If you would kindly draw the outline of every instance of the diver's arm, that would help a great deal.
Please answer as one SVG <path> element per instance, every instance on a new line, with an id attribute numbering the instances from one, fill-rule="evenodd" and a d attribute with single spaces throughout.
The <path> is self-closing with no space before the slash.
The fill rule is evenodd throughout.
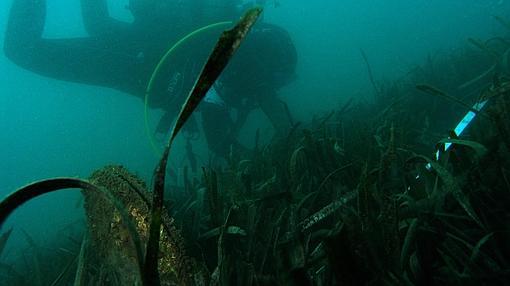
<path id="1" fill-rule="evenodd" d="M 110 87 L 133 93 L 132 83 L 136 80 L 126 79 L 135 65 L 135 58 L 121 53 L 113 54 L 105 41 L 100 41 L 90 38 L 68 39 L 42 39 L 46 13 L 46 0 L 14 0 L 10 11 L 4 43 L 4 53 L 11 61 L 24 68 L 42 75 L 62 80 Z"/>
<path id="2" fill-rule="evenodd" d="M 131 24 L 117 20 L 111 17 L 110 17 L 106 0 L 81 0 L 81 5 L 83 21 L 86 30 L 90 36 L 115 36 L 120 33 L 124 33 L 128 29 Z"/>

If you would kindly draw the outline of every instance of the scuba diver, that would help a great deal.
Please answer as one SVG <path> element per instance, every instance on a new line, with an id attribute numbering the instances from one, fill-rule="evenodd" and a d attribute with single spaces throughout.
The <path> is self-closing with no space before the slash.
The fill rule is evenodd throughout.
<path id="1" fill-rule="evenodd" d="M 44 76 L 66 81 L 112 88 L 143 99 L 148 82 L 155 67 L 170 45 L 199 27 L 216 22 L 237 19 L 241 14 L 241 0 L 191 0 L 185 1 L 163 0 L 130 0 L 127 7 L 133 16 L 131 24 L 110 17 L 106 0 L 81 0 L 83 21 L 88 37 L 61 39 L 47 39 L 42 37 L 46 15 L 46 0 L 13 0 L 8 21 L 4 44 L 5 55 L 18 66 Z M 290 117 L 284 103 L 277 98 L 277 91 L 293 79 L 297 59 L 296 50 L 287 32 L 281 28 L 267 23 L 257 23 L 205 99 L 200 108 L 205 137 L 210 150 L 224 158 L 232 148 L 244 149 L 236 140 L 237 133 L 251 110 L 259 107 L 272 123 L 276 134 L 283 134 L 291 125 Z M 200 37 L 200 43 L 180 51 L 179 57 L 174 57 L 158 76 L 148 104 L 152 108 L 158 108 L 164 111 L 156 132 L 166 133 L 177 115 L 181 105 L 193 85 L 210 50 L 217 37 Z M 185 131 L 196 133 L 198 129 L 194 121 L 186 124 Z"/>

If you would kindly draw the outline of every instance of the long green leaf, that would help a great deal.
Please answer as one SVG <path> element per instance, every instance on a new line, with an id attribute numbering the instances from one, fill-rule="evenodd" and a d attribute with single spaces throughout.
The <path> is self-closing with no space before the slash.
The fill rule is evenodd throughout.
<path id="1" fill-rule="evenodd" d="M 183 105 L 173 128 L 169 139 L 155 172 L 155 176 L 152 205 L 151 214 L 151 220 L 144 267 L 145 276 L 149 285 L 159 285 L 159 275 L 157 267 L 161 224 L 161 219 L 164 197 L 164 189 L 166 169 L 171 146 L 175 138 L 187 120 L 192 114 L 211 87 L 224 69 L 259 16 L 262 11 L 262 8 L 253 8 L 247 12 L 233 29 L 224 32 L 220 38 L 202 70 L 198 79 Z"/>
<path id="2" fill-rule="evenodd" d="M 12 231 L 12 228 L 10 228 L 7 232 L 3 233 L 0 237 L 0 258 L 1 256 L 9 238 Z"/>
<path id="3" fill-rule="evenodd" d="M 437 249 L 438 253 L 445 263 L 447 268 L 452 275 L 457 279 L 458 279 L 461 277 L 461 273 L 456 269 L 455 264 L 452 258 L 442 250 L 441 249 Z"/>
<path id="4" fill-rule="evenodd" d="M 210 230 L 203 234 L 199 239 L 200 240 L 206 240 L 216 236 L 219 236 L 221 231 L 222 231 L 223 226 L 221 226 Z M 229 226 L 223 231 L 228 234 L 235 235 L 246 236 L 247 234 L 245 230 L 240 227 L 236 226 Z"/>
<path id="5" fill-rule="evenodd" d="M 86 232 L 82 240 L 82 241 L 78 258 L 77 267 L 76 274 L 75 272 L 74 286 L 80 286 L 85 285 L 85 275 L 84 270 L 86 261 L 88 242 L 88 235 Z"/>
<path id="6" fill-rule="evenodd" d="M 27 283 L 26 278 L 28 277 L 25 275 L 23 275 L 14 269 L 13 265 L 0 262 L 0 271 L 8 274 L 9 280 L 14 280 L 20 282 L 19 284 L 24 285 L 28 284 Z"/>
<path id="7" fill-rule="evenodd" d="M 468 110 L 478 115 L 484 116 L 486 118 L 490 119 L 490 117 L 482 110 L 477 110 L 472 107 L 461 100 L 451 95 L 447 94 L 447 93 L 432 86 L 425 84 L 419 84 L 415 86 L 419 90 L 428 94 L 441 97 L 462 106 Z"/>
<path id="8" fill-rule="evenodd" d="M 483 145 L 477 142 L 468 140 L 446 138 L 441 140 L 437 143 L 441 144 L 445 144 L 448 143 L 466 146 L 474 150 L 475 151 L 478 158 L 481 157 L 487 153 L 487 148 Z"/>
<path id="9" fill-rule="evenodd" d="M 417 218 L 413 218 L 415 219 L 412 219 L 407 231 L 407 232 L 401 252 L 401 259 L 400 261 L 402 269 L 404 269 L 405 265 L 409 259 L 411 253 L 410 252 L 411 246 L 415 239 L 416 234 L 418 227 L 418 222 L 419 222 Z"/>
<path id="10" fill-rule="evenodd" d="M 473 249 L 470 258 L 470 262 L 473 266 L 480 253 L 481 249 L 482 246 L 491 238 L 494 233 L 489 233 L 479 240 L 478 242 Z"/>
<path id="11" fill-rule="evenodd" d="M 493 16 L 495 20 L 497 20 L 501 25 L 509 30 L 510 30 L 510 22 L 507 21 L 507 20 L 500 16 L 494 15 L 496 16 Z"/>
<path id="12" fill-rule="evenodd" d="M 41 259 L 39 249 L 40 249 L 34 240 L 24 229 L 21 230 L 24 235 L 26 240 L 31 248 L 33 254 L 32 255 L 32 260 L 34 271 L 33 279 L 32 281 L 37 283 L 36 285 L 42 286 L 43 284 L 43 277 L 41 269 L 41 264 L 42 266 Z"/>
<path id="13" fill-rule="evenodd" d="M 418 158 L 427 162 L 436 172 L 441 179 L 444 185 L 445 190 L 453 195 L 457 201 L 466 212 L 480 227 L 485 228 L 483 224 L 476 213 L 472 207 L 468 197 L 463 193 L 461 189 L 453 175 L 449 172 L 442 166 L 434 160 L 432 160 L 425 156 L 421 155 L 417 155 L 413 158 Z"/>
<path id="14" fill-rule="evenodd" d="M 472 38 L 468 38 L 468 42 L 482 51 L 483 51 L 495 59 L 499 58 L 499 57 L 498 53 L 489 48 L 484 42 L 478 39 Z"/>
<path id="15" fill-rule="evenodd" d="M 69 261 L 67 265 L 66 266 L 55 279 L 52 283 L 51 286 L 55 286 L 59 284 L 63 279 L 64 277 L 69 271 L 73 265 L 77 261 L 78 257 L 77 255 L 73 260 Z"/>

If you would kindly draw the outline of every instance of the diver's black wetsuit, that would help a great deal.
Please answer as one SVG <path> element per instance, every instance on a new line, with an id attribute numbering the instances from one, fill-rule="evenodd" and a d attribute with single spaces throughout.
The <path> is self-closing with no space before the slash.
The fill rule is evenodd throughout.
<path id="1" fill-rule="evenodd" d="M 152 71 L 170 45 L 202 23 L 175 12 L 173 25 L 169 28 L 169 23 L 160 23 L 147 17 L 141 20 L 135 16 L 133 23 L 120 22 L 110 17 L 107 10 L 106 0 L 81 0 L 84 25 L 89 36 L 84 38 L 60 39 L 46 39 L 42 38 L 46 14 L 46 0 L 14 0 L 10 13 L 4 44 L 5 55 L 19 66 L 42 75 L 62 80 L 113 88 L 142 98 Z M 217 153 L 224 154 L 235 141 L 236 124 L 231 119 L 228 113 L 230 106 L 240 110 L 238 124 L 242 121 L 246 112 L 257 106 L 261 108 L 269 118 L 277 130 L 283 130 L 290 125 L 282 104 L 276 98 L 276 90 L 288 82 L 293 76 L 296 63 L 296 52 L 285 30 L 266 24 L 260 24 L 251 34 L 220 79 L 219 93 L 226 104 L 222 105 L 203 103 L 201 109 L 206 138 L 211 149 Z M 177 71 L 181 74 L 187 75 L 188 85 L 195 79 L 189 74 L 196 75 L 200 68 L 193 59 L 205 59 L 209 50 L 198 47 L 194 49 L 187 48 L 185 54 L 172 61 L 172 66 L 163 72 L 165 77 L 156 81 L 155 94 L 151 95 L 150 106 L 163 109 L 169 114 L 174 115 L 180 106 L 174 102 L 176 95 L 168 95 L 170 76 Z M 188 92 L 184 89 L 178 92 Z M 215 39 L 208 39 L 213 43 Z"/>

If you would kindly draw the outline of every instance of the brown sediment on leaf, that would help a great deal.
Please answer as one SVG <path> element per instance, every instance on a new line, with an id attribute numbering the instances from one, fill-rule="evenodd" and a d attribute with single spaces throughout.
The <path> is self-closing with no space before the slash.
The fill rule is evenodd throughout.
<path id="1" fill-rule="evenodd" d="M 119 273 L 120 285 L 134 285 L 142 282 L 137 272 L 136 260 L 126 228 L 121 223 L 119 214 L 104 198 L 91 194 L 84 194 L 88 228 L 90 233 L 90 247 L 94 250 L 95 262 L 108 271 Z M 92 183 L 110 190 L 124 205 L 134 223 L 143 246 L 147 243 L 149 231 L 150 211 L 144 197 L 149 194 L 144 182 L 121 166 L 107 166 L 94 172 L 90 179 Z M 161 285 L 173 285 L 177 284 L 184 285 L 193 278 L 194 261 L 186 256 L 182 238 L 173 221 L 164 210 L 162 218 L 163 227 L 161 232 L 160 253 L 158 260 L 158 268 L 161 280 Z M 139 193 L 133 191 L 133 186 L 137 186 Z"/>

